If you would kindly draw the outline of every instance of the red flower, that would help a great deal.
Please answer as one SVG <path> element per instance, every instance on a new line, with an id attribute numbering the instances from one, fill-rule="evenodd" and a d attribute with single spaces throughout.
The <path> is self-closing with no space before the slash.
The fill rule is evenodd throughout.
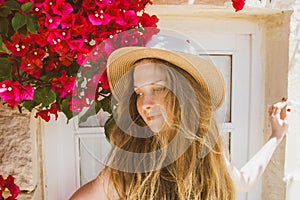
<path id="1" fill-rule="evenodd" d="M 83 0 L 82 7 L 88 10 L 94 10 L 96 6 L 96 4 L 94 0 Z"/>
<path id="2" fill-rule="evenodd" d="M 232 0 L 232 4 L 235 9 L 236 12 L 243 9 L 243 8 L 245 4 L 245 0 Z"/>
<path id="3" fill-rule="evenodd" d="M 20 68 L 24 70 L 26 73 L 31 75 L 36 78 L 39 78 L 42 70 L 43 66 L 42 60 L 37 58 L 35 59 L 33 59 L 29 57 L 23 57 L 21 63 Z"/>
<path id="4" fill-rule="evenodd" d="M 71 76 L 67 76 L 65 71 L 63 71 L 62 74 L 63 75 L 59 78 L 53 78 L 51 82 L 52 86 L 52 90 L 59 93 L 61 95 L 58 97 L 63 98 L 64 98 L 68 96 L 71 96 L 73 93 L 75 85 L 75 78 Z"/>
<path id="5" fill-rule="evenodd" d="M 75 14 L 68 15 L 62 16 L 61 25 L 61 26 L 63 29 L 67 28 L 74 29 L 78 29 L 78 25 L 80 27 L 84 26 L 85 30 L 91 25 L 88 25 L 85 17 L 80 14 L 75 13 Z M 81 33 L 79 33 L 75 36 L 83 34 L 82 33 L 82 31 Z M 72 35 L 74 36 L 73 33 Z"/>
<path id="6" fill-rule="evenodd" d="M 55 116 L 56 121 L 58 117 L 58 112 L 60 111 L 57 107 L 56 103 L 53 103 L 49 109 L 43 110 L 36 113 L 35 118 L 41 117 L 43 119 L 47 122 L 49 122 L 50 118 L 50 114 L 54 114 Z"/>
<path id="7" fill-rule="evenodd" d="M 32 49 L 30 52 L 29 51 L 27 55 L 29 59 L 43 59 L 45 57 L 46 53 L 42 48 L 34 48 L 36 49 Z"/>
<path id="8" fill-rule="evenodd" d="M 109 89 L 109 85 L 108 81 L 107 72 L 105 72 L 107 71 L 103 72 L 100 78 L 101 87 L 104 89 Z"/>
<path id="9" fill-rule="evenodd" d="M 158 20 L 157 16 L 154 15 L 150 16 L 149 14 L 145 13 L 143 13 L 141 17 L 139 17 L 140 20 L 143 27 L 154 27 L 158 26 L 155 24 L 159 21 Z"/>
<path id="10" fill-rule="evenodd" d="M 43 64 L 42 59 L 46 56 L 46 52 L 42 49 L 40 48 L 36 48 L 27 53 L 25 57 L 23 57 L 21 63 L 20 68 L 24 70 L 26 73 L 31 75 L 34 77 L 39 78 L 43 67 Z"/>
<path id="11" fill-rule="evenodd" d="M 76 98 L 72 98 L 68 103 L 70 106 L 70 110 L 73 112 L 81 112 L 83 108 L 89 106 L 89 104 L 85 102 L 85 101 L 84 97 L 83 99 Z"/>
<path id="12" fill-rule="evenodd" d="M 9 51 L 10 50 L 12 54 L 12 55 L 17 56 L 24 56 L 27 52 L 29 50 L 30 42 L 30 37 L 27 37 L 22 35 L 18 33 L 15 34 L 15 35 L 11 37 L 11 39 L 13 43 L 7 42 L 5 44 Z"/>
<path id="13" fill-rule="evenodd" d="M 31 39 L 41 47 L 43 47 L 47 45 L 48 44 L 47 39 L 49 32 L 50 31 L 42 28 L 40 28 L 38 32 L 40 33 L 38 34 L 30 34 Z"/>
<path id="14" fill-rule="evenodd" d="M 124 9 L 131 10 L 133 10 L 137 12 L 142 10 L 144 9 L 146 4 L 148 3 L 152 4 L 153 3 L 149 0 L 122 0 L 124 1 L 120 1 L 120 3 Z"/>
<path id="15" fill-rule="evenodd" d="M 0 98 L 1 98 L 3 102 L 7 102 L 10 106 L 17 106 L 21 100 L 32 100 L 33 98 L 34 91 L 31 85 L 23 86 L 18 82 L 13 82 L 9 80 L 5 80 L 1 82 L 0 83 Z"/>
<path id="16" fill-rule="evenodd" d="M 20 191 L 20 189 L 14 182 L 14 177 L 10 175 L 5 179 L 4 179 L 1 174 L 0 177 L 0 197 L 4 198 L 2 196 L 3 191 L 5 191 L 5 189 L 8 189 L 10 193 L 10 196 L 7 198 L 5 199 L 10 200 L 15 200 L 18 195 Z"/>

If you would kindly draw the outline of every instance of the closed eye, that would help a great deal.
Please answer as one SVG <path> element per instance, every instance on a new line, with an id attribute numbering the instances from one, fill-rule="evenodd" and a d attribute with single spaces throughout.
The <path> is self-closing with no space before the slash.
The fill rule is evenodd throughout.
<path id="1" fill-rule="evenodd" d="M 158 86 L 160 87 L 154 87 L 152 91 L 156 94 L 160 94 L 164 92 L 165 90 L 166 92 L 166 87 L 162 86 Z"/>

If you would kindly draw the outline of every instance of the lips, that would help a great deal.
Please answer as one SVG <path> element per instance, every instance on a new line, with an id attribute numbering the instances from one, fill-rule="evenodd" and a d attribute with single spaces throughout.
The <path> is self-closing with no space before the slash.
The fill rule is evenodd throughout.
<path id="1" fill-rule="evenodd" d="M 150 121 L 155 120 L 161 117 L 162 116 L 160 113 L 159 115 L 155 115 L 147 116 L 147 120 Z"/>

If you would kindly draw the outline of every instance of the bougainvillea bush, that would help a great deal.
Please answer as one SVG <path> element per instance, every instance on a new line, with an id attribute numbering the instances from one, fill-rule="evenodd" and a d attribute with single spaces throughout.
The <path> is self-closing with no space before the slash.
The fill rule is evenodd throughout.
<path id="1" fill-rule="evenodd" d="M 156 27 L 159 18 L 152 16 L 145 12 L 145 5 L 153 3 L 149 0 L 30 0 L 0 0 L 0 97 L 3 103 L 11 107 L 18 107 L 21 112 L 23 108 L 30 111 L 37 110 L 36 117 L 40 117 L 46 121 L 50 121 L 50 114 L 57 116 L 61 110 L 69 119 L 81 112 L 83 108 L 92 106 L 97 112 L 101 109 L 110 112 L 109 100 L 110 92 L 105 71 L 106 59 L 113 50 L 125 46 L 131 46 L 135 45 L 142 46 L 148 41 L 155 32 L 153 28 L 147 31 L 146 27 Z M 91 85 L 96 85 L 95 91 L 85 90 Z"/>

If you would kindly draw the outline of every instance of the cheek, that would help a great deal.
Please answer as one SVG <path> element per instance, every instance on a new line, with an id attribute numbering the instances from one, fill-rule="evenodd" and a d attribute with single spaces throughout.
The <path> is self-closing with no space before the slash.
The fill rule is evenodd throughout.
<path id="1" fill-rule="evenodd" d="M 136 103 L 136 107 L 139 114 L 142 115 L 142 107 L 141 100 L 137 99 Z"/>

